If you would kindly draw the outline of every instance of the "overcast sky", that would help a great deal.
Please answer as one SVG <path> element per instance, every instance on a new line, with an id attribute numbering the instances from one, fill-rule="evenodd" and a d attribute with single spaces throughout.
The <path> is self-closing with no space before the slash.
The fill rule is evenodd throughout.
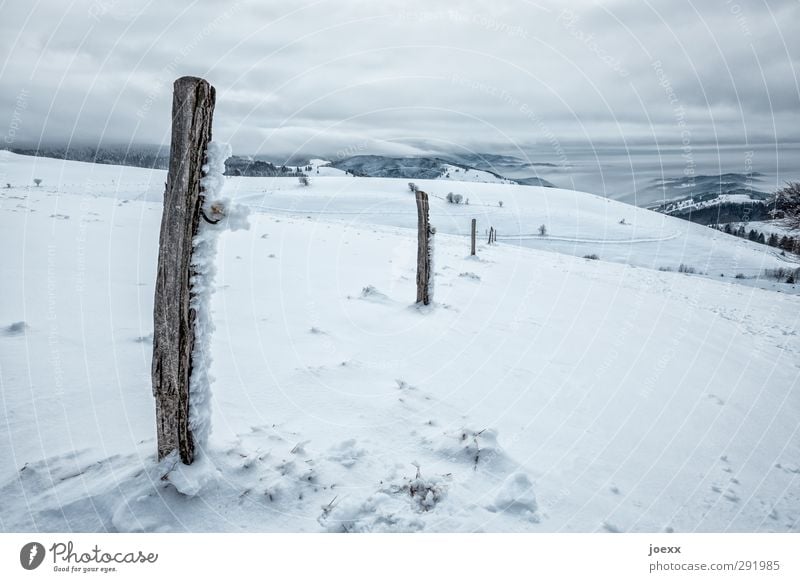
<path id="1" fill-rule="evenodd" d="M 676 0 L 562 3 L 490 0 L 462 0 L 458 2 L 349 0 L 289 1 L 7 0 L 1 4 L 0 33 L 0 113 L 6 138 L 0 147 L 43 141 L 168 143 L 172 80 L 183 75 L 205 76 L 218 90 L 213 137 L 231 142 L 236 153 L 343 155 L 378 151 L 406 154 L 437 150 L 509 151 L 517 147 L 553 149 L 567 143 L 735 143 L 797 140 L 800 127 L 800 34 L 800 3 L 795 1 L 721 0 Z"/>

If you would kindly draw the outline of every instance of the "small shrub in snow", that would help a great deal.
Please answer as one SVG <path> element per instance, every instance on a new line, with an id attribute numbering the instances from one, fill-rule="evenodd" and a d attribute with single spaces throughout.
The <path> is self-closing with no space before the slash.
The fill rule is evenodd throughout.
<path id="1" fill-rule="evenodd" d="M 465 278 L 473 280 L 480 281 L 481 280 L 480 276 L 472 272 L 463 272 L 459 274 L 459 277 Z"/>
<path id="2" fill-rule="evenodd" d="M 306 176 L 298 176 L 298 181 L 300 185 L 306 187 L 310 186 L 310 179 Z"/>
<path id="3" fill-rule="evenodd" d="M 591 260 L 599 260 L 599 256 L 598 255 L 593 253 L 593 254 L 584 255 L 584 257 L 583 258 Z"/>
<path id="4" fill-rule="evenodd" d="M 744 279 L 746 278 L 744 274 L 742 273 L 737 273 L 735 277 L 735 279 Z"/>
<path id="5" fill-rule="evenodd" d="M 498 204 L 499 207 L 503 207 L 503 201 L 499 201 Z"/>
<path id="6" fill-rule="evenodd" d="M 5 335 L 19 335 L 23 334 L 28 327 L 24 321 L 20 321 L 11 324 L 5 328 Z"/>
<path id="7" fill-rule="evenodd" d="M 444 495 L 445 491 L 444 487 L 436 480 L 432 479 L 426 479 L 421 476 L 420 466 L 415 464 L 417 471 L 414 479 L 410 480 L 399 489 L 399 492 L 403 492 L 408 494 L 417 507 L 419 511 L 426 512 L 434 508 Z"/>
<path id="8" fill-rule="evenodd" d="M 42 179 L 40 178 L 35 178 L 33 181 L 36 186 L 39 187 L 42 182 Z"/>
<path id="9" fill-rule="evenodd" d="M 446 199 L 448 203 L 455 204 L 459 204 L 462 202 L 463 198 L 460 194 L 454 194 L 453 192 L 449 192 L 446 196 Z"/>
<path id="10" fill-rule="evenodd" d="M 411 182 L 409 182 L 408 185 L 410 192 L 415 193 L 417 192 L 418 188 L 415 183 Z"/>
<path id="11" fill-rule="evenodd" d="M 546 236 L 547 234 L 547 229 L 546 225 L 543 224 L 539 226 L 538 231 L 540 236 Z"/>
<path id="12" fill-rule="evenodd" d="M 692 274 L 696 273 L 696 269 L 692 267 L 681 263 L 678 268 L 678 272 L 681 273 Z"/>
<path id="13" fill-rule="evenodd" d="M 623 217 L 619 222 L 620 225 L 627 225 L 626 219 Z"/>

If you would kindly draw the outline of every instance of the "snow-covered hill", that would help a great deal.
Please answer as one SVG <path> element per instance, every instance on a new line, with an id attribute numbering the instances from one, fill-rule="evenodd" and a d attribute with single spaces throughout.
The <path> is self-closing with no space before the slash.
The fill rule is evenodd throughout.
<path id="1" fill-rule="evenodd" d="M 154 414 L 150 382 L 153 284 L 164 172 L 0 154 L 0 215 L 5 260 L 0 263 L 0 489 L 0 529 L 9 530 L 219 531 L 796 531 L 800 525 L 799 359 L 798 296 L 741 285 L 731 275 L 786 264 L 772 249 L 669 217 L 581 193 L 516 185 L 417 181 L 432 197 L 432 222 L 436 225 L 435 304 L 424 311 L 414 307 L 415 205 L 406 180 L 313 176 L 309 188 L 291 179 L 228 178 L 226 193 L 256 209 L 250 230 L 222 236 L 214 301 L 213 432 L 205 461 L 172 481 L 199 488 L 193 497 L 178 493 L 155 463 Z M 500 245 L 479 244 L 478 258 L 469 258 L 466 233 L 474 216 L 482 229 L 498 227 Z M 708 277 L 657 271 L 691 264 Z M 449 204 L 443 198 L 451 190 L 470 198 L 470 206 Z M 539 224 L 547 224 L 548 237 L 536 235 Z"/>
<path id="2" fill-rule="evenodd" d="M 479 169 L 466 165 L 454 163 L 440 157 L 391 157 L 375 155 L 356 155 L 332 162 L 331 166 L 356 176 L 413 179 L 440 179 L 473 182 L 504 183 L 514 183 L 509 180 L 488 169 Z"/>

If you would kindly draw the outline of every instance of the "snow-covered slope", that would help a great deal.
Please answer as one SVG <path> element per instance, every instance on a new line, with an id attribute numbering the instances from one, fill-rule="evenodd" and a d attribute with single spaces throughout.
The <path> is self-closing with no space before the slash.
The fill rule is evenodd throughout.
<path id="1" fill-rule="evenodd" d="M 460 184 L 471 205 L 451 205 L 440 199 L 454 183 L 418 181 L 433 196 L 433 222 L 437 227 L 435 305 L 422 311 L 414 307 L 415 203 L 404 180 L 321 177 L 304 189 L 296 180 L 229 178 L 225 193 L 264 211 L 251 216 L 251 230 L 221 236 L 213 311 L 213 431 L 206 461 L 185 477 L 203 485 L 194 497 L 184 496 L 160 478 L 165 469 L 155 464 L 154 414 L 150 383 L 152 301 L 163 172 L 0 155 L 0 183 L 0 230 L 6 258 L 0 264 L 0 496 L 0 528 L 6 531 L 35 530 L 262 531 L 796 531 L 800 523 L 800 444 L 797 434 L 800 339 L 797 334 L 800 298 L 717 280 L 568 256 L 588 252 L 642 267 L 682 262 L 709 269 L 757 269 L 780 260 L 755 245 L 691 224 L 579 193 L 509 185 Z M 517 244 L 479 245 L 478 258 L 469 258 L 465 233 L 472 216 Z M 553 238 L 530 235 L 545 222 Z"/>
<path id="2" fill-rule="evenodd" d="M 463 182 L 493 183 L 498 184 L 513 184 L 514 182 L 487 171 L 471 168 L 460 167 L 450 164 L 443 164 L 443 175 L 438 179 L 453 180 Z"/>

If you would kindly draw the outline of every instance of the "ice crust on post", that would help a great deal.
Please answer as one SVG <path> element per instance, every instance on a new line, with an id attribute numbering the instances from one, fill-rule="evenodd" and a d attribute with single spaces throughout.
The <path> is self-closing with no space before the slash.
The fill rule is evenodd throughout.
<path id="1" fill-rule="evenodd" d="M 192 295 L 190 305 L 194 312 L 195 341 L 192 353 L 192 369 L 190 380 L 189 424 L 194 438 L 195 448 L 202 457 L 211 431 L 211 385 L 213 378 L 209 372 L 212 361 L 211 347 L 214 325 L 211 316 L 211 301 L 214 291 L 215 263 L 218 239 L 221 233 L 228 230 L 233 231 L 249 228 L 247 207 L 235 204 L 228 198 L 223 197 L 225 162 L 232 154 L 229 144 L 211 141 L 208 146 L 206 163 L 203 167 L 204 176 L 201 181 L 203 200 L 202 217 L 193 241 L 191 289 Z"/>

